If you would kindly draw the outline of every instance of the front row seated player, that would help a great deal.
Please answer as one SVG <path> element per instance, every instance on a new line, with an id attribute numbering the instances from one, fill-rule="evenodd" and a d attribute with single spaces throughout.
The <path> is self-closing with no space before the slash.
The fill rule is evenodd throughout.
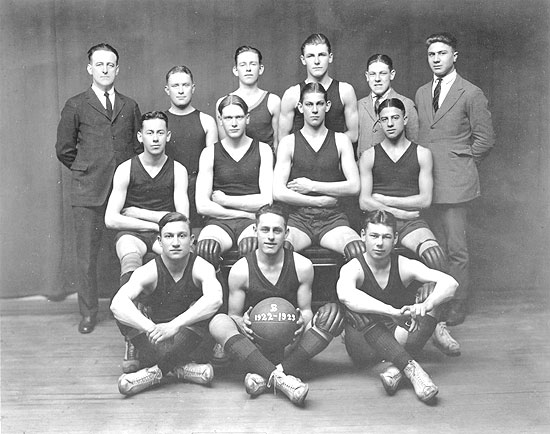
<path id="1" fill-rule="evenodd" d="M 197 253 L 218 268 L 221 254 L 238 244 L 241 256 L 254 249 L 256 240 L 253 235 L 254 213 L 262 206 L 272 201 L 273 155 L 269 145 L 246 136 L 246 127 L 249 121 L 248 107 L 241 97 L 234 95 L 228 95 L 219 102 L 218 109 L 218 120 L 225 133 L 225 137 L 213 146 L 205 148 L 201 153 L 196 190 L 196 203 L 198 212 L 207 218 L 205 226 L 201 231 L 198 238 Z"/>
<path id="2" fill-rule="evenodd" d="M 208 339 L 208 321 L 217 311 L 222 304 L 222 289 L 212 265 L 190 251 L 193 240 L 189 219 L 176 211 L 164 216 L 159 222 L 161 255 L 134 271 L 129 280 L 118 292 L 112 300 L 111 309 L 122 333 L 127 337 L 138 350 L 141 365 L 147 367 L 136 372 L 121 375 L 118 381 L 119 392 L 124 395 L 133 395 L 161 382 L 169 374 L 180 380 L 209 385 L 213 378 L 213 368 L 209 363 L 201 364 L 195 362 L 193 353 L 204 339 Z"/>
<path id="3" fill-rule="evenodd" d="M 389 212 L 378 210 L 367 214 L 362 235 L 366 248 L 365 254 L 353 259 L 342 267 L 337 285 L 337 293 L 346 310 L 345 342 L 348 353 L 357 365 L 385 360 L 392 364 L 379 376 L 388 395 L 396 393 L 403 376 L 407 377 L 412 384 L 418 398 L 424 402 L 432 402 L 439 390 L 429 376 L 413 358 L 423 347 L 433 333 L 441 313 L 441 305 L 452 298 L 459 284 L 452 277 L 440 271 L 429 268 L 419 261 L 393 254 L 392 250 L 397 240 L 395 217 Z M 411 284 L 416 281 L 422 283 L 434 282 L 433 290 L 417 292 Z"/>
<path id="4" fill-rule="evenodd" d="M 421 216 L 421 211 L 429 207 L 432 200 L 433 181 L 432 170 L 432 155 L 429 149 L 411 142 L 405 135 L 405 130 L 408 120 L 403 102 L 397 98 L 388 98 L 379 105 L 377 114 L 385 136 L 382 142 L 368 149 L 362 154 L 359 164 L 361 187 L 359 199 L 360 208 L 364 211 L 384 210 L 392 213 L 396 218 L 399 243 L 404 247 L 414 252 L 429 267 L 447 273 L 448 269 L 447 257 L 427 223 Z M 453 356 L 460 355 L 460 345 L 451 335 L 445 322 L 439 322 L 434 332 L 432 341 L 443 353 Z"/>
<path id="5" fill-rule="evenodd" d="M 248 394 L 256 396 L 273 386 L 274 390 L 280 390 L 296 405 L 302 405 L 310 388 L 293 374 L 308 360 L 326 348 L 332 339 L 340 334 L 343 328 L 343 310 L 338 303 L 326 303 L 314 316 L 311 306 L 313 273 L 313 266 L 310 260 L 284 247 L 285 240 L 289 231 L 287 225 L 288 213 L 281 204 L 275 203 L 260 208 L 256 214 L 256 223 L 255 230 L 258 242 L 258 248 L 236 262 L 229 273 L 229 301 L 228 314 L 219 313 L 210 322 L 210 333 L 228 354 L 232 355 L 248 373 L 245 378 L 245 388 Z M 299 329 L 295 333 L 295 342 L 285 349 L 260 347 L 254 339 L 249 316 L 253 306 L 269 297 L 282 297 L 297 307 Z"/>

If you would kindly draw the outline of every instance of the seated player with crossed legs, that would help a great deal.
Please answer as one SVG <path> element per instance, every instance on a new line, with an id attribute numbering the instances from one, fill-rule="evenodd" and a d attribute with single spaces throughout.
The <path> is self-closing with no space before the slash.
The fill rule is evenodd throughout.
<path id="1" fill-rule="evenodd" d="M 432 156 L 430 150 L 408 140 L 404 132 L 408 121 L 403 102 L 397 98 L 388 98 L 379 105 L 378 112 L 379 120 L 385 136 L 382 142 L 367 150 L 362 154 L 359 165 L 361 181 L 361 192 L 359 198 L 360 207 L 364 211 L 384 210 L 392 213 L 396 218 L 400 244 L 415 253 L 427 265 L 431 268 L 447 273 L 448 269 L 447 258 L 426 221 L 421 216 L 421 211 L 431 205 L 433 185 L 432 168 Z M 439 322 L 434 332 L 432 342 L 444 353 L 451 356 L 460 356 L 460 345 L 451 335 L 445 322 Z"/>
<path id="2" fill-rule="evenodd" d="M 315 244 L 345 255 L 347 259 L 362 253 L 364 246 L 358 234 L 350 227 L 348 218 L 339 205 L 342 198 L 356 196 L 359 192 L 359 174 L 350 140 L 345 134 L 332 131 L 325 126 L 325 116 L 331 107 L 331 103 L 327 98 L 327 93 L 321 84 L 312 82 L 307 84 L 302 88 L 298 105 L 299 112 L 303 113 L 304 125 L 300 130 L 283 138 L 279 144 L 273 182 L 273 195 L 275 199 L 292 206 L 289 219 L 290 234 L 288 241 L 297 252 Z"/>
<path id="3" fill-rule="evenodd" d="M 149 366 L 134 373 L 124 374 L 118 379 L 118 387 L 121 394 L 132 395 L 158 384 L 169 374 L 173 375 L 179 380 L 209 385 L 214 375 L 212 365 L 193 363 L 193 352 L 208 335 L 208 322 L 222 304 L 222 289 L 211 264 L 190 251 L 193 239 L 189 220 L 182 214 L 175 212 L 166 215 L 158 222 L 160 233 L 158 238 L 162 249 L 161 255 L 134 271 L 129 280 L 116 294 L 111 304 L 111 309 L 123 333 L 138 350 L 141 365 Z"/>
<path id="4" fill-rule="evenodd" d="M 187 191 L 188 179 L 185 167 L 166 155 L 165 148 L 171 136 L 168 126 L 168 118 L 163 112 L 154 111 L 143 114 L 141 127 L 137 134 L 137 139 L 143 144 L 144 152 L 120 164 L 115 171 L 112 191 L 106 208 L 105 223 L 108 228 L 117 230 L 116 241 L 116 250 L 121 269 L 120 288 L 126 283 L 135 269 L 142 265 L 144 256 L 149 252 L 161 253 L 158 243 L 158 222 L 166 213 L 177 211 L 187 215 L 189 210 Z M 122 366 L 123 372 L 133 372 L 139 369 L 138 357 L 133 346 L 126 340 L 126 349 Z"/>
<path id="5" fill-rule="evenodd" d="M 246 392 L 253 396 L 261 394 L 269 387 L 282 391 L 295 405 L 302 405 L 310 388 L 292 374 L 308 360 L 325 349 L 333 338 L 341 333 L 343 326 L 343 310 L 338 303 L 326 303 L 314 316 L 311 307 L 311 287 L 313 280 L 313 266 L 310 260 L 283 247 L 288 233 L 287 221 L 288 213 L 280 203 L 263 206 L 256 214 L 256 233 L 258 240 L 258 248 L 239 260 L 232 268 L 229 275 L 229 314 L 217 314 L 210 323 L 210 332 L 216 341 L 248 371 L 245 380 Z M 279 348 L 277 352 L 266 348 L 265 342 L 260 348 L 251 328 L 250 313 L 253 306 L 269 297 L 282 297 L 297 307 L 299 328 L 295 333 L 295 343 L 284 352 L 284 348 Z"/>
<path id="6" fill-rule="evenodd" d="M 241 257 L 256 247 L 256 240 L 253 229 L 255 212 L 262 206 L 272 202 L 273 155 L 269 145 L 246 136 L 246 126 L 249 119 L 248 108 L 243 99 L 235 95 L 228 95 L 218 104 L 219 122 L 227 136 L 212 147 L 205 148 L 200 157 L 196 191 L 196 203 L 198 212 L 207 217 L 206 224 L 198 236 L 197 253 L 211 263 L 218 269 L 221 255 L 235 245 L 239 246 Z"/>
<path id="7" fill-rule="evenodd" d="M 423 347 L 434 331 L 441 311 L 441 305 L 452 298 L 459 284 L 452 277 L 440 271 L 429 268 L 421 262 L 391 253 L 397 241 L 396 220 L 390 212 L 379 210 L 367 213 L 362 234 L 366 249 L 365 254 L 353 259 L 342 267 L 337 285 L 338 297 L 346 308 L 345 342 L 348 352 L 354 361 L 361 364 L 384 360 L 391 362 L 391 366 L 380 375 L 385 390 L 390 396 L 396 392 L 404 374 L 412 384 L 418 398 L 424 402 L 431 402 L 439 390 L 429 376 L 413 358 Z M 420 292 L 416 293 L 414 282 L 424 283 L 435 282 L 435 287 L 422 286 Z"/>

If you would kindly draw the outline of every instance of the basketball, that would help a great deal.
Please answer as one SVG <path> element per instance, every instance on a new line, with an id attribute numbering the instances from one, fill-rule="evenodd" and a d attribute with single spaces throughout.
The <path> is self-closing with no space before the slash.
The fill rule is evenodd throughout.
<path id="1" fill-rule="evenodd" d="M 291 303 L 284 299 L 279 297 L 270 297 L 259 302 L 252 310 L 250 314 L 251 328 L 254 334 L 255 341 L 260 345 L 264 347 L 278 348 L 286 346 L 291 342 L 298 327 L 297 322 L 298 318 L 298 314 L 295 308 Z"/>

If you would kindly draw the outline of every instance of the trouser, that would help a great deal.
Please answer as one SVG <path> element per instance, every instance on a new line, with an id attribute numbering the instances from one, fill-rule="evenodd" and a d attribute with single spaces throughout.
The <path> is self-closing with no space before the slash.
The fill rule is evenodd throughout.
<path id="1" fill-rule="evenodd" d="M 91 207 L 73 206 L 73 210 L 76 244 L 77 268 L 77 283 L 79 310 L 82 316 L 96 316 L 98 311 L 97 263 L 102 236 L 105 229 L 104 217 L 105 211 L 105 206 Z"/>

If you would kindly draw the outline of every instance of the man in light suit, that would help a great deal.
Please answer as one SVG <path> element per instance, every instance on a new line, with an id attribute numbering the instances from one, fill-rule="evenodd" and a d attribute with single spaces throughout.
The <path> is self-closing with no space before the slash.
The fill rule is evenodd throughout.
<path id="1" fill-rule="evenodd" d="M 104 213 L 107 199 L 110 193 L 113 175 L 116 167 L 121 163 L 142 151 L 142 147 L 137 140 L 137 132 L 140 127 L 140 111 L 135 101 L 115 91 L 114 82 L 119 70 L 117 51 L 110 45 L 103 43 L 89 49 L 87 70 L 92 78 L 92 85 L 88 90 L 69 99 L 63 109 L 57 131 L 56 153 L 58 158 L 72 173 L 71 197 L 75 224 L 79 307 L 82 318 L 78 327 L 79 333 L 91 333 L 96 325 L 98 306 L 97 271 L 97 258 L 104 226 Z"/>
<path id="2" fill-rule="evenodd" d="M 358 141 L 357 156 L 359 159 L 363 152 L 384 140 L 385 136 L 382 127 L 379 122 L 378 115 L 375 110 L 384 100 L 394 98 L 400 99 L 404 104 L 406 111 L 407 123 L 405 127 L 405 136 L 411 141 L 416 143 L 418 135 L 418 116 L 414 102 L 410 99 L 397 93 L 391 86 L 391 81 L 394 79 L 396 72 L 393 67 L 393 62 L 391 58 L 384 54 L 373 54 L 367 61 L 367 69 L 365 74 L 371 93 L 358 101 L 359 135 Z"/>
<path id="3" fill-rule="evenodd" d="M 470 202 L 481 194 L 477 166 L 494 145 L 495 139 L 487 99 L 480 89 L 457 74 L 455 64 L 458 55 L 456 38 L 447 33 L 437 33 L 428 37 L 426 41 L 429 65 L 434 74 L 433 80 L 418 89 L 415 99 L 419 117 L 419 134 L 418 143 L 430 149 L 433 157 L 434 190 L 432 204 L 433 221 L 431 226 L 440 242 L 446 248 L 449 260 L 450 274 L 458 281 L 460 285 L 450 306 L 447 318 L 447 325 L 456 325 L 463 322 L 467 313 L 467 300 L 469 292 L 469 259 L 466 234 L 467 228 L 467 213 Z"/>

